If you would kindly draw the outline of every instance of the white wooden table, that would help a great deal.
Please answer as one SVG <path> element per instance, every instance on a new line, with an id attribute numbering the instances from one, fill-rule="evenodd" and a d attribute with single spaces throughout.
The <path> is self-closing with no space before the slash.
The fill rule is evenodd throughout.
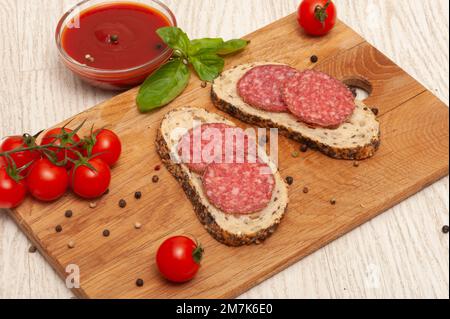
<path id="1" fill-rule="evenodd" d="M 441 232 L 442 227 L 449 224 L 449 183 L 447 177 L 377 218 L 310 256 L 243 295 L 242 298 L 449 298 L 449 237 Z M 0 0 L 0 108 L 0 136 L 38 131 L 111 97 L 112 93 L 101 91 L 82 83 L 71 75 L 58 60 L 54 39 L 54 30 L 59 16 L 79 0 Z M 336 0 L 340 18 L 422 83 L 448 105 L 449 97 L 449 6 L 446 0 Z M 177 16 L 180 26 L 193 37 L 213 36 L 240 37 L 296 10 L 299 0 L 165 0 Z M 70 298 L 72 294 L 40 255 L 27 253 L 30 243 L 4 211 L 0 211 L 0 298 Z"/>

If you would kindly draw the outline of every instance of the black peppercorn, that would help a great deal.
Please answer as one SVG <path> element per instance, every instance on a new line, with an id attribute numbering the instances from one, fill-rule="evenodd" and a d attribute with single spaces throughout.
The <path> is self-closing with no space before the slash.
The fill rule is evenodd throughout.
<path id="1" fill-rule="evenodd" d="M 331 205 L 336 205 L 337 202 L 336 199 L 331 199 L 330 202 Z"/>
<path id="2" fill-rule="evenodd" d="M 308 187 L 304 187 L 303 189 L 303 193 L 305 194 L 309 193 L 309 188 Z"/>
<path id="3" fill-rule="evenodd" d="M 145 286 L 144 285 L 144 283 L 143 279 L 137 279 L 136 282 L 136 286 L 141 287 Z"/>
<path id="4" fill-rule="evenodd" d="M 313 55 L 310 57 L 310 61 L 313 63 L 317 63 L 318 61 L 318 57 L 315 55 Z"/>
<path id="5" fill-rule="evenodd" d="M 67 210 L 65 213 L 65 217 L 67 218 L 71 218 L 73 215 L 73 211 L 71 210 Z"/>
<path id="6" fill-rule="evenodd" d="M 110 231 L 107 229 L 106 228 L 103 232 L 103 236 L 105 237 L 109 237 L 110 235 Z"/>
<path id="7" fill-rule="evenodd" d="M 119 207 L 121 208 L 125 208 L 127 204 L 125 200 L 123 199 L 122 198 L 119 202 Z"/>
<path id="8" fill-rule="evenodd" d="M 443 226 L 442 231 L 444 234 L 448 234 L 449 232 L 449 227 L 450 226 L 447 225 Z"/>
<path id="9" fill-rule="evenodd" d="M 37 247 L 35 246 L 30 246 L 28 251 L 30 252 L 28 253 L 35 253 L 37 251 Z"/>
<path id="10" fill-rule="evenodd" d="M 379 109 L 377 108 L 373 108 L 371 109 L 375 116 L 378 116 L 379 112 Z"/>
<path id="11" fill-rule="evenodd" d="M 55 231 L 58 233 L 62 232 L 62 230 L 63 230 L 61 225 L 58 225 L 55 227 Z"/>
<path id="12" fill-rule="evenodd" d="M 155 176 L 152 177 L 153 184 L 154 183 L 158 183 L 159 181 L 159 177 L 155 175 Z"/>
<path id="13" fill-rule="evenodd" d="M 292 185 L 294 182 L 294 178 L 290 176 L 286 177 L 286 182 L 288 185 Z"/>
<path id="14" fill-rule="evenodd" d="M 308 151 L 308 146 L 305 144 L 303 144 L 300 149 L 300 151 L 304 153 Z"/>
<path id="15" fill-rule="evenodd" d="M 142 193 L 139 191 L 137 191 L 134 196 L 136 200 L 137 199 L 141 199 L 142 197 Z"/>
<path id="16" fill-rule="evenodd" d="M 114 34 L 110 36 L 110 42 L 115 44 L 118 43 L 119 37 L 118 35 Z"/>

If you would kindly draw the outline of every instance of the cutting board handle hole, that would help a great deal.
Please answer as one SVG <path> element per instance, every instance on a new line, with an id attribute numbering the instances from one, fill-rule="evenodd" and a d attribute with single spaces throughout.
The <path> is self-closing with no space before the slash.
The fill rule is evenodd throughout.
<path id="1" fill-rule="evenodd" d="M 373 91 L 373 87 L 371 83 L 366 79 L 360 76 L 350 76 L 343 79 L 342 82 L 347 85 L 347 86 L 356 90 L 357 97 L 356 98 L 361 101 L 365 100 L 371 95 Z"/>

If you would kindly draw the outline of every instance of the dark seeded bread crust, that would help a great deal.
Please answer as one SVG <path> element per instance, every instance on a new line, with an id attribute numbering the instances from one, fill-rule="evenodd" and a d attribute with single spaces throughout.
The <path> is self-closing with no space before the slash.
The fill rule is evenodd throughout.
<path id="1" fill-rule="evenodd" d="M 180 164 L 177 164 L 172 161 L 170 155 L 170 151 L 162 133 L 161 130 L 158 130 L 156 141 L 156 148 L 164 164 L 169 171 L 177 180 L 181 185 L 188 198 L 189 198 L 194 208 L 196 215 L 207 231 L 218 241 L 228 246 L 239 246 L 255 244 L 259 244 L 265 240 L 273 234 L 281 221 L 282 220 L 277 220 L 270 227 L 253 234 L 246 234 L 239 236 L 230 233 L 223 229 L 218 225 L 209 211 L 203 204 L 199 196 L 191 182 L 188 175 L 184 173 Z M 287 210 L 287 205 L 285 210 Z"/>
<path id="2" fill-rule="evenodd" d="M 319 141 L 310 139 L 305 137 L 298 132 L 296 132 L 275 123 L 270 120 L 263 119 L 253 115 L 245 113 L 237 107 L 219 98 L 215 91 L 214 92 L 214 85 L 211 91 L 211 97 L 214 104 L 219 109 L 244 122 L 261 127 L 270 128 L 278 128 L 280 133 L 281 134 L 296 141 L 308 145 L 311 149 L 316 149 L 333 158 L 349 160 L 362 160 L 372 157 L 380 147 L 381 139 L 380 133 L 377 138 L 372 139 L 369 144 L 352 148 L 336 148 L 324 144 Z"/>

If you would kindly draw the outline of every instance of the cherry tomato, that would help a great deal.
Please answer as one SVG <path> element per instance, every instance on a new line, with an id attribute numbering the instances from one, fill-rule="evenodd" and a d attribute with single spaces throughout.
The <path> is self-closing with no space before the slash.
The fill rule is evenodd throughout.
<path id="1" fill-rule="evenodd" d="M 158 269 L 163 276 L 170 281 L 177 283 L 184 283 L 194 278 L 199 269 L 201 260 L 204 252 L 201 246 L 197 244 L 190 238 L 183 236 L 178 236 L 167 239 L 160 247 L 156 256 L 156 261 Z"/>
<path id="2" fill-rule="evenodd" d="M 10 177 L 7 171 L 7 167 L 0 167 L 0 208 L 9 209 L 14 208 L 20 205 L 23 201 L 26 195 L 26 185 L 24 180 L 17 181 Z"/>
<path id="3" fill-rule="evenodd" d="M 12 136 L 5 139 L 2 143 L 0 147 L 0 152 L 5 152 L 20 148 L 24 148 L 34 145 L 34 141 L 32 137 L 16 136 Z M 41 153 L 36 150 L 28 150 L 15 153 L 11 153 L 10 156 L 13 161 L 18 169 L 19 169 L 37 160 L 41 157 Z M 26 176 L 30 169 L 29 166 L 20 173 L 21 176 Z M 6 159 L 2 159 L 0 162 L 6 163 Z"/>
<path id="4" fill-rule="evenodd" d="M 303 0 L 300 5 L 298 11 L 298 21 L 300 25 L 305 31 L 307 33 L 314 36 L 319 36 L 327 34 L 334 26 L 336 22 L 336 18 L 337 14 L 335 4 L 330 0 Z"/>
<path id="5" fill-rule="evenodd" d="M 56 146 L 64 146 L 68 147 L 76 145 L 80 142 L 80 138 L 73 130 L 65 128 L 56 128 L 46 132 L 41 142 L 41 145 L 47 145 L 52 143 Z M 62 163 L 66 157 L 77 161 L 78 157 L 74 151 L 80 151 L 79 147 L 74 147 L 73 151 L 71 150 L 65 150 L 54 147 L 50 147 L 49 150 L 55 152 L 57 161 Z M 69 161 L 66 166 L 68 169 L 74 165 Z"/>
<path id="6" fill-rule="evenodd" d="M 95 131 L 93 135 L 85 141 L 88 142 L 84 145 L 83 154 L 85 156 L 94 156 L 101 159 L 110 166 L 116 164 L 120 157 L 122 148 L 120 139 L 115 133 L 109 130 L 105 129 Z"/>
<path id="7" fill-rule="evenodd" d="M 111 172 L 109 166 L 102 160 L 97 157 L 86 161 L 86 164 L 77 164 L 69 171 L 70 184 L 73 191 L 82 198 L 89 199 L 97 198 L 103 195 L 109 187 L 111 179 Z"/>
<path id="8" fill-rule="evenodd" d="M 39 200 L 47 202 L 53 201 L 63 196 L 67 189 L 69 184 L 69 179 L 68 174 L 65 168 L 54 164 L 49 160 L 44 158 L 35 162 L 32 166 L 26 181 L 30 192 L 32 196 Z"/>

